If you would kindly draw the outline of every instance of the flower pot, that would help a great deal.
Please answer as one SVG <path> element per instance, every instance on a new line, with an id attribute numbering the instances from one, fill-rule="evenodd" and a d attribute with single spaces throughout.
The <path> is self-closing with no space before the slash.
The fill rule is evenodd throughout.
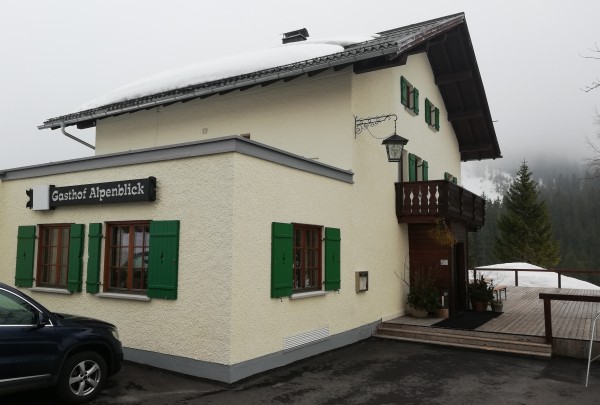
<path id="1" fill-rule="evenodd" d="M 492 311 L 495 312 L 502 312 L 503 310 L 503 305 L 502 301 L 494 301 L 491 303 Z"/>
<path id="2" fill-rule="evenodd" d="M 420 318 L 424 318 L 428 316 L 428 311 L 424 308 L 412 308 L 411 311 L 411 315 L 414 317 Z"/>
<path id="3" fill-rule="evenodd" d="M 479 301 L 473 300 L 472 303 L 473 310 L 476 312 L 482 312 L 486 311 L 488 306 L 488 302 L 484 301 Z"/>
<path id="4" fill-rule="evenodd" d="M 449 309 L 447 308 L 437 308 L 436 313 L 436 317 L 438 318 L 445 319 L 449 317 Z"/>

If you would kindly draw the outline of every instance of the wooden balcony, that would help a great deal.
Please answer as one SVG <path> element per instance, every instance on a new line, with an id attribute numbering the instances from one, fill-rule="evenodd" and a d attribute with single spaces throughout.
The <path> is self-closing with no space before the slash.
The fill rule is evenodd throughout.
<path id="1" fill-rule="evenodd" d="M 396 183 L 396 212 L 399 223 L 433 223 L 440 218 L 452 221 L 458 221 L 466 224 L 469 230 L 475 231 L 484 224 L 485 216 L 485 200 L 471 192 L 451 182 L 442 180 L 428 181 Z"/>

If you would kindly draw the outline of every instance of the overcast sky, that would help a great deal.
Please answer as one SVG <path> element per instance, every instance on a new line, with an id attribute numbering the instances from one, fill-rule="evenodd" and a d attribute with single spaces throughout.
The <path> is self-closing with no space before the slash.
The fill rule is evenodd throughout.
<path id="1" fill-rule="evenodd" d="M 509 0 L 463 1 L 431 0 L 424 2 L 394 0 L 340 1 L 222 0 L 218 1 L 148 0 L 25 0 L 3 2 L 0 20 L 1 73 L 0 170 L 93 155 L 93 151 L 65 137 L 57 130 L 37 130 L 45 119 L 76 111 L 78 106 L 130 82 L 163 71 L 210 59 L 280 45 L 281 33 L 305 27 L 312 38 L 355 33 L 373 33 L 460 12 L 465 14 L 503 155 L 506 160 L 522 161 L 542 152 L 552 159 L 582 159 L 589 154 L 585 141 L 586 137 L 594 138 L 600 127 L 594 125 L 596 107 L 600 109 L 600 89 L 586 94 L 581 89 L 600 77 L 600 60 L 585 59 L 580 55 L 594 55 L 589 49 L 600 45 L 600 0 L 557 1 Z M 69 126 L 68 131 L 94 144 L 94 129 L 81 131 Z"/>

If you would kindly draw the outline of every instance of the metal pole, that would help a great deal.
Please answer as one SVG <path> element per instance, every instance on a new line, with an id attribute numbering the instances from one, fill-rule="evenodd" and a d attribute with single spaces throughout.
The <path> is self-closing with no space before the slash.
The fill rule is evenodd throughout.
<path id="1" fill-rule="evenodd" d="M 403 182 L 403 163 L 402 165 L 403 159 L 403 152 L 401 152 L 400 161 L 399 159 L 398 168 L 398 182 L 401 183 Z"/>
<path id="2" fill-rule="evenodd" d="M 545 330 L 545 341 L 548 345 L 553 343 L 553 338 L 551 310 L 551 300 L 548 298 L 544 298 L 544 308 Z"/>
<path id="3" fill-rule="evenodd" d="M 561 274 L 560 272 L 556 273 L 558 274 L 558 287 L 560 290 L 561 286 Z"/>

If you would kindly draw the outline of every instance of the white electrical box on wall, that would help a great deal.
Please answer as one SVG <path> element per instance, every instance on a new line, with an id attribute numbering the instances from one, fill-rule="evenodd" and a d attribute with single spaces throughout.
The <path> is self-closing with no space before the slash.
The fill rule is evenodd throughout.
<path id="1" fill-rule="evenodd" d="M 368 271 L 361 271 L 355 273 L 355 278 L 356 292 L 364 292 L 368 291 Z"/>

